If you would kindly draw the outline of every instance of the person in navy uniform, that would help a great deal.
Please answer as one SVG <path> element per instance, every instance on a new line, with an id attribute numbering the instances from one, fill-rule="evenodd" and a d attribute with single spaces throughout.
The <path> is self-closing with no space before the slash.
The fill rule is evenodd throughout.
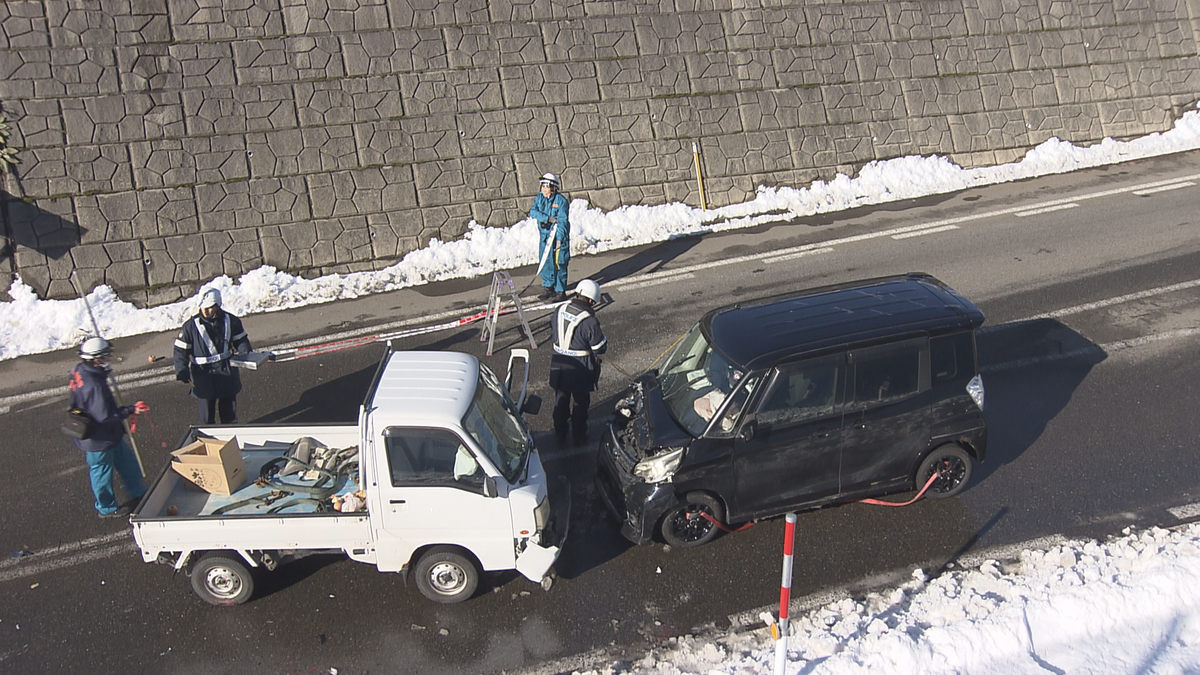
<path id="1" fill-rule="evenodd" d="M 606 352 L 607 342 L 593 308 L 601 296 L 600 286 L 594 281 L 586 279 L 579 282 L 570 300 L 559 307 L 556 313 L 553 328 L 554 341 L 549 384 L 555 391 L 555 402 L 553 420 L 556 435 L 560 443 L 565 443 L 570 429 L 575 445 L 582 445 L 586 440 L 591 392 L 597 387 L 600 374 L 600 355 Z"/>
<path id="2" fill-rule="evenodd" d="M 542 300 L 565 301 L 570 251 L 569 198 L 559 192 L 559 181 L 553 173 L 545 173 L 540 180 L 540 192 L 535 198 L 530 210 L 530 215 L 539 225 L 539 243 L 538 256 L 543 289 L 538 297 Z M 551 246 L 548 257 L 546 249 Z"/>
<path id="3" fill-rule="evenodd" d="M 240 318 L 222 310 L 220 291 L 211 288 L 203 296 L 199 313 L 184 323 L 174 343 L 174 367 L 177 379 L 192 386 L 191 394 L 198 399 L 200 425 L 214 425 L 218 413 L 222 424 L 237 424 L 236 397 L 242 387 L 238 370 L 229 363 L 233 353 L 246 354 L 251 351 L 251 344 Z"/>
<path id="4" fill-rule="evenodd" d="M 70 408 L 83 411 L 92 421 L 91 433 L 84 439 L 74 440 L 76 447 L 85 453 L 96 510 L 101 518 L 113 518 L 128 515 L 133 507 L 146 493 L 140 465 L 126 439 L 125 420 L 133 414 L 148 412 L 151 408 L 142 400 L 131 406 L 118 406 L 108 381 L 112 348 L 109 341 L 96 337 L 84 341 L 79 350 L 81 361 L 72 371 L 68 385 Z M 130 503 L 119 505 L 115 497 L 113 476 L 114 470 L 120 474 L 126 490 L 132 498 Z"/>

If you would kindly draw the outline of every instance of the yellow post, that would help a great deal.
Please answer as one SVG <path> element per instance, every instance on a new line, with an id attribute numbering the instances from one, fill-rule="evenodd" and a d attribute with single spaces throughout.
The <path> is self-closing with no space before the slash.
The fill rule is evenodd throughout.
<path id="1" fill-rule="evenodd" d="M 707 210 L 706 200 L 702 176 L 699 152 L 697 144 L 693 142 L 693 151 L 698 185 L 700 196 L 702 210 Z"/>

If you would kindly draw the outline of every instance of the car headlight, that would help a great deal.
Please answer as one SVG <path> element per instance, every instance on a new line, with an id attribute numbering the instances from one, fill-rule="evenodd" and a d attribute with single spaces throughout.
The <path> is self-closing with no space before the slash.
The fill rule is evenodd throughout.
<path id="1" fill-rule="evenodd" d="M 649 483 L 661 482 L 671 478 L 682 462 L 684 447 L 672 449 L 653 457 L 642 460 L 633 469 L 633 474 Z"/>

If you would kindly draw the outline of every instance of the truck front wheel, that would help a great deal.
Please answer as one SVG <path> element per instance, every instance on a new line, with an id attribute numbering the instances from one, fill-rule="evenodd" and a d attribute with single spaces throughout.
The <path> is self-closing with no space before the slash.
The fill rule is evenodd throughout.
<path id="1" fill-rule="evenodd" d="M 435 547 L 426 552 L 420 559 L 415 568 L 417 586 L 421 593 L 427 598 L 435 602 L 446 604 L 461 602 L 471 597 L 478 587 L 480 575 L 479 569 L 471 559 L 453 547 Z"/>
<path id="2" fill-rule="evenodd" d="M 191 573 L 191 582 L 194 592 L 206 602 L 219 606 L 232 606 L 242 604 L 250 598 L 254 590 L 254 581 L 249 568 L 239 559 L 233 555 L 219 552 L 211 552 L 204 555 L 193 567 Z"/>

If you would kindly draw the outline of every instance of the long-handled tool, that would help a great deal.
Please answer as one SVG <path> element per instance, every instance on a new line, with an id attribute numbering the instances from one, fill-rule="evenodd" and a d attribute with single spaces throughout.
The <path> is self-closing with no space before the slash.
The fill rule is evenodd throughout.
<path id="1" fill-rule="evenodd" d="M 538 266 L 533 276 L 527 284 L 517 295 L 523 295 L 539 278 L 551 251 L 557 242 L 557 238 L 555 237 L 548 241 Z"/>
<path id="2" fill-rule="evenodd" d="M 92 324 L 96 337 L 102 337 L 97 321 L 86 297 L 81 288 L 76 282 L 76 272 L 72 270 L 70 277 L 72 283 L 84 304 Z M 131 447 L 137 460 L 142 477 L 147 476 L 144 466 L 128 417 L 122 421 L 129 438 Z M 122 405 L 121 396 L 115 376 L 110 381 L 117 405 Z"/>

